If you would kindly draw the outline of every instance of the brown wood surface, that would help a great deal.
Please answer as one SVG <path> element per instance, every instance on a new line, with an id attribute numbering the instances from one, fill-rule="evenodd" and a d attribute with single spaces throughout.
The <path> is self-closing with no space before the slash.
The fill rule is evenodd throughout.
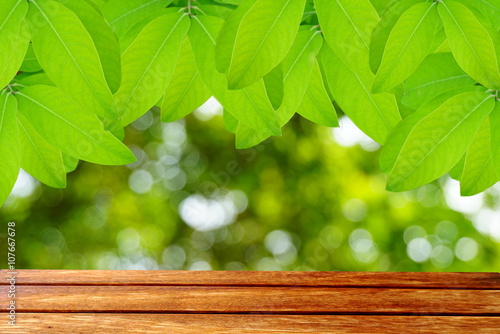
<path id="1" fill-rule="evenodd" d="M 124 286 L 17 286 L 17 294 L 19 301 L 17 305 L 19 311 L 40 312 L 66 312 L 70 311 L 89 312 L 118 312 L 122 311 L 135 312 L 250 313 L 254 312 L 269 313 L 353 313 L 370 314 L 374 313 L 405 314 L 469 314 L 500 315 L 500 290 L 422 289 L 368 288 L 259 287 L 206 287 Z M 7 309 L 7 286 L 0 288 L 0 308 Z"/>
<path id="2" fill-rule="evenodd" d="M 0 333 L 257 333 L 500 333 L 500 273 L 421 273 L 329 272 L 252 272 L 114 271 L 18 270 L 16 277 L 17 328 L 13 328 L 4 321 L 0 323 Z M 0 312 L 7 318 L 8 292 L 7 271 L 3 269 L 0 273 Z"/>
<path id="3" fill-rule="evenodd" d="M 415 272 L 292 272 L 220 271 L 177 271 L 99 270 L 18 270 L 17 279 L 19 285 L 130 285 L 195 285 L 210 286 L 214 285 L 259 286 L 301 286 L 358 287 L 390 287 L 427 288 L 499 289 L 500 289 L 500 273 L 457 273 Z M 0 270 L 0 277 L 7 276 L 7 270 Z M 6 281 L 2 278 L 0 285 L 7 285 Z"/>
<path id="4" fill-rule="evenodd" d="M 450 316 L 446 317 L 424 316 L 376 316 L 288 315 L 235 315 L 201 314 L 188 315 L 182 314 L 127 314 L 101 313 L 97 314 L 79 313 L 64 314 L 44 313 L 20 313 L 18 325 L 15 329 L 4 324 L 0 324 L 0 333 L 101 333 L 141 333 L 202 334 L 219 333 L 223 334 L 292 333 L 422 333 L 426 334 L 447 333 L 498 333 L 499 327 L 499 319 L 491 317 L 472 317 Z"/>

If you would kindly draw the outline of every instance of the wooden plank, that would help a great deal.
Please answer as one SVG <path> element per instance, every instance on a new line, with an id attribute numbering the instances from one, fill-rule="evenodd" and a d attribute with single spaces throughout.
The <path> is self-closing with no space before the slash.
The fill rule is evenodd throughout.
<path id="1" fill-rule="evenodd" d="M 127 271 L 97 270 L 17 270 L 17 285 L 164 285 L 185 285 L 222 286 L 226 285 L 239 286 L 317 286 L 346 287 L 383 287 L 430 288 L 496 289 L 500 289 L 500 273 L 455 273 L 415 272 L 262 272 L 240 271 L 139 271 L 135 270 Z M 0 270 L 0 285 L 8 285 L 5 279 L 8 275 L 6 270 Z"/>
<path id="2" fill-rule="evenodd" d="M 42 312 L 156 312 L 170 313 L 174 312 L 187 313 L 246 313 L 251 312 L 292 314 L 297 313 L 348 314 L 352 313 L 369 314 L 441 314 L 500 315 L 500 290 L 426 289 L 362 288 L 272 287 L 204 287 L 194 286 L 188 287 L 154 286 L 17 286 L 17 311 Z M 0 307 L 5 313 L 7 305 L 7 286 L 1 286 L 0 291 Z"/>
<path id="3" fill-rule="evenodd" d="M 490 317 L 467 317 L 453 316 L 445 317 L 423 316 L 342 316 L 320 315 L 307 316 L 299 315 L 224 315 L 214 314 L 210 315 L 202 314 L 185 315 L 161 314 L 116 314 L 68 313 L 64 314 L 38 313 L 17 313 L 17 326 L 14 330 L 3 322 L 0 325 L 0 333 L 123 333 L 125 328 L 128 333 L 190 333 L 194 334 L 205 333 L 237 334 L 256 333 L 408 333 L 410 328 L 412 333 L 497 333 L 500 326 L 500 318 Z"/>

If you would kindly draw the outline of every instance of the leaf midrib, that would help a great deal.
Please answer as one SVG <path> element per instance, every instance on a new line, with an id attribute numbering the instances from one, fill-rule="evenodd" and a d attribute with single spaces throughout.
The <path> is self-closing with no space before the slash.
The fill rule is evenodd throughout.
<path id="1" fill-rule="evenodd" d="M 265 35 L 262 39 L 259 45 L 253 54 L 252 57 L 237 80 L 234 82 L 234 86 L 237 86 L 241 81 L 248 71 L 249 68 L 253 62 L 256 56 L 262 47 L 267 38 L 281 17 L 286 8 L 288 7 L 291 0 L 287 0 L 285 4 L 282 7 L 279 13 L 269 29 Z M 231 62 L 227 73 L 231 72 L 234 57 L 231 57 Z M 238 28 L 237 34 L 235 38 L 235 45 L 240 31 Z M 246 16 L 250 11 L 249 9 L 242 19 L 242 23 Z M 234 48 L 233 50 L 233 56 L 234 54 Z"/>
<path id="2" fill-rule="evenodd" d="M 302 49 L 299 54 L 295 59 L 286 74 L 284 74 L 283 78 L 283 82 L 285 82 L 287 78 L 293 70 L 307 49 L 314 39 L 316 35 L 320 33 L 321 32 L 317 31 L 311 36 Z"/>
<path id="3" fill-rule="evenodd" d="M 16 38 L 13 44 L 14 47 L 12 49 L 8 58 L 8 61 L 3 71 L 0 75 L 0 78 L 2 78 L 7 72 L 10 68 L 9 67 L 10 65 L 13 61 L 13 55 L 18 48 L 19 44 L 19 41 L 21 38 L 22 23 L 23 24 L 22 22 L 19 28 L 18 34 L 16 34 Z"/>
<path id="4" fill-rule="evenodd" d="M 354 29 L 362 41 L 368 51 L 370 50 L 369 46 L 364 39 L 363 36 L 354 23 L 351 19 L 347 12 L 340 2 L 339 0 L 328 0 L 331 1 L 335 1 L 342 10 L 344 14 L 347 18 Z M 368 4 L 371 5 L 371 3 Z"/>
<path id="5" fill-rule="evenodd" d="M 271 125 L 270 121 L 265 117 L 263 115 L 260 110 L 256 105 L 254 101 L 246 88 L 244 88 L 242 89 L 253 106 L 255 110 L 257 113 L 267 126 L 268 128 L 272 130 L 272 133 L 274 133 L 274 127 L 272 126 Z M 273 113 L 275 116 L 276 118 L 276 115 L 273 111 Z"/>
<path id="6" fill-rule="evenodd" d="M 402 56 L 402 55 L 408 46 L 408 45 L 418 30 L 422 27 L 422 23 L 426 18 L 429 13 L 432 9 L 435 3 L 432 3 L 422 17 L 409 37 L 406 41 L 403 47 L 401 48 L 399 53 L 389 70 L 386 73 L 383 78 L 380 82 L 385 82 L 387 79 L 391 74 Z M 382 65 L 384 62 L 385 56 L 386 54 L 384 49 L 384 55 L 381 61 Z M 388 42 L 386 45 L 386 49 L 388 47 L 387 46 Z"/>
<path id="7" fill-rule="evenodd" d="M 413 173 L 426 159 L 433 151 L 445 141 L 448 137 L 452 133 L 461 125 L 484 103 L 491 97 L 489 96 L 482 101 L 473 109 L 458 123 L 439 141 L 434 146 L 406 175 L 406 176 L 396 183 L 393 187 L 395 189 L 409 177 L 413 174 Z M 407 143 L 407 140 L 415 129 L 424 119 L 433 114 L 434 113 L 430 113 L 416 124 L 412 129 L 408 135 L 401 149 L 400 153 L 402 152 Z M 395 167 L 398 162 L 400 155 L 399 153 L 394 165 Z M 391 173 L 392 176 L 392 170 Z"/>
<path id="8" fill-rule="evenodd" d="M 449 9 L 444 2 L 441 2 L 441 3 L 447 11 L 462 35 L 463 38 L 467 43 L 469 47 L 472 51 L 475 57 L 483 71 L 486 75 L 488 79 L 489 83 L 494 83 L 494 81 L 490 75 L 488 70 L 485 68 L 483 63 L 480 59 L 476 51 L 472 46 L 462 28 Z M 486 30 L 485 31 L 488 37 L 490 37 Z M 496 55 L 496 52 L 494 48 L 493 47 L 493 51 Z M 490 38 L 489 42 L 490 40 L 493 43 Z"/>
<path id="9" fill-rule="evenodd" d="M 110 148 L 97 140 L 74 124 L 67 120 L 63 117 L 53 111 L 49 108 L 34 99 L 27 95 L 22 93 L 23 92 L 18 92 L 18 94 L 24 97 L 43 108 L 44 109 L 58 118 L 62 120 L 73 128 L 75 129 L 86 137 L 87 137 L 100 146 L 104 148 L 108 151 L 114 154 L 119 156 L 125 160 L 128 160 L 128 157 L 125 156 L 120 153 L 110 149 Z M 88 115 L 91 116 L 93 115 Z"/>
<path id="10" fill-rule="evenodd" d="M 59 181 L 60 181 L 57 176 L 58 175 L 53 174 L 51 169 L 49 167 L 41 153 L 33 140 L 24 126 L 20 120 L 18 123 L 21 128 L 25 134 L 35 151 L 45 167 L 45 168 L 48 173 L 56 183 L 59 186 L 63 186 L 64 182 L 62 185 Z"/>
<path id="11" fill-rule="evenodd" d="M 443 82 L 470 77 L 466 74 L 463 75 L 455 76 L 436 80 L 428 82 L 424 84 L 417 86 L 408 89 L 407 92 L 409 92 L 426 87 L 432 85 Z"/>
<path id="12" fill-rule="evenodd" d="M 187 94 L 187 93 L 193 84 L 193 83 L 198 75 L 199 75 L 197 71 L 192 75 L 192 76 L 188 84 L 181 94 L 180 95 L 177 101 L 174 106 L 173 105 L 170 109 L 175 112 L 179 107 L 183 100 Z M 168 116 L 172 115 L 172 113 L 169 113 Z"/>
<path id="13" fill-rule="evenodd" d="M 2 30 L 4 26 L 13 14 L 17 8 L 23 1 L 21 0 L 19 0 L 17 3 L 9 13 L 4 21 L 0 26 L 0 31 Z"/>
<path id="14" fill-rule="evenodd" d="M 114 119 L 118 119 L 114 113 L 110 111 L 106 105 L 102 100 L 88 80 L 87 76 L 83 72 L 83 71 L 71 52 L 67 47 L 63 40 L 44 12 L 36 2 L 35 0 L 31 0 L 42 14 L 54 33 L 57 37 L 70 57 L 87 84 L 93 94 L 104 108 L 109 115 Z M 104 78 L 104 73 L 103 76 Z M 107 83 L 106 86 L 107 88 Z"/>
<path id="15" fill-rule="evenodd" d="M 273 129 L 274 128 L 270 126 L 270 124 L 266 118 L 263 118 L 262 114 L 261 114 L 259 109 L 257 107 L 247 91 L 247 88 L 243 88 L 242 90 L 243 90 L 254 107 L 258 114 L 264 121 L 267 125 L 269 129 Z M 195 16 L 200 25 L 209 37 L 214 45 L 216 44 L 215 40 L 212 38 L 209 32 L 204 26 L 202 22 Z"/>
<path id="16" fill-rule="evenodd" d="M 474 187 L 474 185 L 476 185 L 481 178 L 486 169 L 487 169 L 488 165 L 492 159 L 491 156 L 491 154 L 481 168 L 480 172 L 477 175 L 473 180 L 473 182 L 471 182 L 470 186 L 465 189 L 464 190 L 464 194 L 470 193 Z M 464 175 L 465 173 L 465 168 L 464 170 Z"/>
<path id="17" fill-rule="evenodd" d="M 325 113 L 321 107 L 319 105 L 315 98 L 312 94 L 309 88 L 310 87 L 310 83 L 309 83 L 307 88 L 306 91 L 310 98 L 313 102 L 317 109 L 323 116 L 323 117 L 331 123 L 333 124 L 338 123 L 328 115 L 330 114 Z M 321 83 L 321 87 L 324 87 L 324 83 L 322 81 Z M 321 73 L 319 79 L 322 80 L 321 75 Z M 335 111 L 335 110 L 332 105 L 333 110 Z M 311 81 L 312 83 L 312 79 L 311 77 Z M 324 92 L 324 93 L 328 94 L 325 92 Z"/>
<path id="18" fill-rule="evenodd" d="M 109 25 L 112 25 L 117 22 L 121 20 L 127 16 L 138 11 L 143 8 L 148 6 L 156 2 L 158 2 L 158 0 L 153 0 L 134 9 L 130 11 L 129 11 L 122 15 L 110 22 L 109 21 Z"/>
<path id="19" fill-rule="evenodd" d="M 130 94 L 128 94 L 128 98 L 124 104 L 121 110 L 119 110 L 119 115 L 121 116 L 123 112 L 127 109 L 128 105 L 134 94 L 136 90 L 137 90 L 145 76 L 149 71 L 152 65 L 157 59 L 158 55 L 164 47 L 166 43 L 170 38 L 170 37 L 176 29 L 186 14 L 182 14 L 179 18 L 169 33 L 163 41 L 161 45 L 156 52 L 154 56 L 137 82 Z M 165 14 L 168 15 L 170 14 Z"/>
<path id="20" fill-rule="evenodd" d="M 352 70 L 348 67 L 349 71 L 353 74 L 362 87 L 369 99 L 375 107 L 378 113 L 381 117 L 385 124 L 389 132 L 393 128 L 391 127 L 386 118 L 382 112 L 378 105 L 373 98 L 372 95 L 356 72 Z M 344 66 L 348 66 L 346 65 L 344 64 Z"/>

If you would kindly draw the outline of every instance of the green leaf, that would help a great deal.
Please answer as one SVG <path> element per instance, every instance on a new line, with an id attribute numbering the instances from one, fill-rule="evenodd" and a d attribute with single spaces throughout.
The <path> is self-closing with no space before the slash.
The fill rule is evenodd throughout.
<path id="1" fill-rule="evenodd" d="M 399 123 L 398 126 L 399 130 L 398 131 L 399 135 L 394 135 L 391 141 L 387 140 L 382 151 L 380 162 L 380 167 L 384 172 L 389 173 L 394 166 L 395 160 L 395 155 L 387 154 L 385 153 L 396 152 L 400 151 L 407 138 L 403 134 L 409 134 L 411 130 L 421 119 L 435 110 L 444 103 L 455 96 L 464 93 L 471 92 L 484 93 L 484 87 L 480 86 L 466 86 L 454 89 L 453 89 L 440 94 L 431 100 L 425 103 L 417 109 L 420 116 L 413 116 L 410 118 L 409 116 L 416 113 L 415 110 L 404 117 L 404 123 Z"/>
<path id="2" fill-rule="evenodd" d="M 169 13 L 157 18 L 145 27 L 131 45 L 122 53 L 122 84 L 115 95 L 121 120 L 120 125 L 125 126 L 136 120 L 154 106 L 164 93 L 173 75 L 183 40 L 189 28 L 190 21 L 186 14 L 176 13 Z"/>
<path id="3" fill-rule="evenodd" d="M 430 48 L 430 54 L 441 52 L 451 52 L 447 43 L 446 34 L 444 27 L 442 23 L 442 21 L 439 17 L 438 22 L 438 28 L 432 44 Z"/>
<path id="4" fill-rule="evenodd" d="M 115 128 L 117 129 L 110 130 L 110 133 L 116 138 L 120 141 L 123 141 L 125 137 L 125 128 Z"/>
<path id="5" fill-rule="evenodd" d="M 126 50 L 132 43 L 137 37 L 142 30 L 151 22 L 155 19 L 166 14 L 171 13 L 178 13 L 179 11 L 178 7 L 171 7 L 167 8 L 164 8 L 153 12 L 153 13 L 142 19 L 130 28 L 126 32 L 119 40 L 119 45 L 120 43 L 121 50 Z"/>
<path id="6" fill-rule="evenodd" d="M 162 116 L 162 121 L 167 122 L 171 122 L 182 118 L 199 107 L 211 97 L 211 93 L 202 80 L 198 72 L 189 39 L 185 38 L 183 42 L 178 61 L 172 78 L 166 90 L 161 108 Z"/>
<path id="7" fill-rule="evenodd" d="M 229 68 L 234 47 L 234 43 L 238 32 L 238 27 L 247 11 L 254 5 L 257 0 L 244 0 L 228 17 L 223 23 L 223 27 L 218 28 L 219 33 L 216 35 L 215 62 L 215 66 L 220 73 L 227 73 Z"/>
<path id="8" fill-rule="evenodd" d="M 456 62 L 451 53 L 440 53 L 430 55 L 425 59 L 419 67 L 405 82 L 406 95 L 402 97 L 403 104 L 412 108 L 416 109 L 436 96 L 446 91 L 458 88 L 458 87 L 474 85 L 475 81 L 464 72 Z"/>
<path id="9" fill-rule="evenodd" d="M 71 156 L 63 153 L 63 161 L 66 172 L 67 173 L 73 172 L 78 167 L 79 161 L 78 159 Z"/>
<path id="10" fill-rule="evenodd" d="M 490 123 L 488 118 L 485 118 L 479 130 L 473 140 L 467 151 L 465 161 L 463 172 L 461 176 L 460 182 L 461 196 L 469 196 L 477 194 L 487 189 L 500 180 L 497 174 L 492 161 L 490 133 Z"/>
<path id="11" fill-rule="evenodd" d="M 379 14 L 381 16 L 385 15 L 387 11 L 392 11 L 394 7 L 398 5 L 399 1 L 400 2 L 405 0 L 370 0 L 370 1 Z"/>
<path id="12" fill-rule="evenodd" d="M 283 101 L 284 90 L 283 85 L 283 72 L 281 64 L 276 67 L 263 78 L 267 93 L 270 100 L 274 109 L 278 109 L 281 105 Z"/>
<path id="13" fill-rule="evenodd" d="M 219 2 L 226 3 L 224 4 L 240 5 L 243 0 L 219 0 Z"/>
<path id="14" fill-rule="evenodd" d="M 500 175 L 500 145 L 497 143 L 500 143 L 500 101 L 497 100 L 495 106 L 494 110 L 490 113 L 490 126 L 491 130 L 490 134 L 491 138 L 491 142 L 492 160 L 495 168 L 498 175 Z"/>
<path id="15" fill-rule="evenodd" d="M 297 35 L 296 39 L 289 52 L 284 59 L 282 63 L 283 77 L 283 102 L 277 112 L 281 127 L 285 125 L 295 113 L 299 107 L 308 88 L 311 75 L 316 62 L 316 57 L 323 43 L 323 39 L 318 31 L 309 29 L 311 27 L 304 27 L 305 30 L 300 31 Z"/>
<path id="16" fill-rule="evenodd" d="M 37 72 L 41 70 L 42 69 L 36 58 L 36 56 L 33 49 L 31 44 L 30 43 L 25 56 L 25 57 L 21 66 L 19 70 L 25 72 Z"/>
<path id="17" fill-rule="evenodd" d="M 466 92 L 455 96 L 449 99 L 434 110 L 428 111 L 425 107 L 409 116 L 400 123 L 389 137 L 382 153 L 381 160 L 386 160 L 385 164 L 393 166 L 388 179 L 387 189 L 391 191 L 402 191 L 412 189 L 432 181 L 447 173 L 452 167 L 456 165 L 466 151 L 485 117 L 490 113 L 494 106 L 494 100 L 489 94 L 482 92 Z"/>
<path id="18" fill-rule="evenodd" d="M 464 154 L 457 164 L 452 168 L 449 172 L 450 177 L 458 181 L 460 181 L 460 179 L 462 176 L 465 163 L 466 154 Z"/>
<path id="19" fill-rule="evenodd" d="M 98 118 L 78 105 L 60 89 L 56 87 L 39 85 L 27 88 L 17 93 L 19 104 L 19 110 L 31 124 L 38 133 L 48 142 L 58 148 L 63 152 L 85 161 L 107 165 L 118 165 L 127 164 L 135 161 L 135 157 L 128 148 L 108 132 L 103 130 L 103 126 Z M 54 135 L 54 129 L 57 129 L 57 135 Z"/>
<path id="20" fill-rule="evenodd" d="M 108 0 L 86 0 L 87 2 L 93 6 L 96 10 L 99 9 L 99 10 L 106 4 Z"/>
<path id="21" fill-rule="evenodd" d="M 467 74 L 486 87 L 492 89 L 500 89 L 500 73 L 498 63 L 498 56 L 500 45 L 500 38 L 498 32 L 490 32 L 485 28 L 468 8 L 459 3 L 450 0 L 446 0 L 438 5 L 438 10 L 443 22 L 450 47 L 457 62 Z"/>
<path id="22" fill-rule="evenodd" d="M 481 13 L 496 30 L 500 30 L 500 2 L 497 0 L 455 0 L 458 2 L 462 3 L 470 9 L 475 9 Z"/>
<path id="23" fill-rule="evenodd" d="M 239 8 L 233 13 L 242 19 L 234 22 L 228 18 L 220 33 L 217 43 L 216 55 L 217 67 L 222 72 L 227 73 L 229 89 L 239 89 L 249 86 L 267 74 L 281 62 L 292 45 L 299 28 L 306 0 L 277 0 L 273 1 L 263 0 L 248 0 L 252 5 L 241 15 Z M 232 28 L 237 24 L 237 33 L 229 32 L 228 29 Z M 232 36 L 225 37 L 226 33 Z"/>
<path id="24" fill-rule="evenodd" d="M 116 120 L 118 116 L 112 94 L 106 82 L 98 54 L 91 37 L 76 15 L 62 4 L 51 0 L 31 0 L 28 15 L 28 19 L 34 51 L 41 66 L 52 81 L 88 111 L 106 119 Z"/>
<path id="25" fill-rule="evenodd" d="M 249 127 L 242 123 L 239 123 L 236 132 L 236 149 L 246 149 L 254 146 L 262 142 L 270 137 L 268 134 L 255 130 Z"/>
<path id="26" fill-rule="evenodd" d="M 397 127 L 398 129 L 398 134 L 391 134 L 391 140 L 387 140 L 382 151 L 380 162 L 380 167 L 384 172 L 389 173 L 393 168 L 396 161 L 396 155 L 392 153 L 399 152 L 405 143 L 407 138 L 405 135 L 411 132 L 412 128 L 414 128 L 420 120 L 434 111 L 448 100 L 462 93 L 469 92 L 484 93 L 484 87 L 476 86 L 472 86 L 452 90 L 442 93 L 421 106 L 417 111 L 405 117 L 403 122 L 399 123 Z M 415 114 L 419 114 L 417 116 L 408 117 Z"/>
<path id="27" fill-rule="evenodd" d="M 415 70 L 430 52 L 436 34 L 438 30 L 439 16 L 438 16 L 436 3 L 426 3 L 416 4 L 403 13 L 392 30 L 386 44 L 382 60 L 373 84 L 372 92 L 377 93 L 387 91 L 393 88 L 402 82 L 415 71 Z"/>
<path id="28" fill-rule="evenodd" d="M 334 127 L 338 126 L 338 118 L 334 107 L 326 91 L 321 74 L 320 68 L 318 62 L 315 61 L 313 69 L 306 93 L 297 112 L 302 116 L 318 124 L 328 126 Z"/>
<path id="29" fill-rule="evenodd" d="M 396 99 L 399 111 L 400 114 L 403 119 L 415 111 L 415 109 L 409 107 L 400 102 L 402 101 L 401 100 L 404 96 L 404 92 L 395 92 L 394 94 Z"/>
<path id="30" fill-rule="evenodd" d="M 193 19 L 189 35 L 198 70 L 201 77 L 214 96 L 223 106 L 226 111 L 230 113 L 240 121 L 254 129 L 269 134 L 280 135 L 281 131 L 277 117 L 269 99 L 262 79 L 252 85 L 240 90 L 228 90 L 226 76 L 218 72 L 215 67 L 215 39 L 222 26 L 224 21 L 216 17 L 202 16 L 196 16 Z"/>
<path id="31" fill-rule="evenodd" d="M 440 53 L 445 52 L 443 53 L 450 52 L 451 52 L 451 50 L 449 46 L 448 40 L 446 38 L 436 49 L 434 53 Z"/>
<path id="32" fill-rule="evenodd" d="M 370 71 L 369 66 L 369 61 L 370 39 L 372 31 L 380 19 L 377 12 L 370 2 L 365 0 L 314 0 L 320 25 L 325 39 L 331 48 L 345 64 L 349 65 L 355 72 L 362 73 L 366 73 Z"/>
<path id="33" fill-rule="evenodd" d="M 223 121 L 225 129 L 230 132 L 235 134 L 237 130 L 239 121 L 233 116 L 231 114 L 224 110 L 223 113 Z"/>
<path id="34" fill-rule="evenodd" d="M 233 10 L 227 7 L 222 6 L 218 5 L 199 5 L 193 10 L 199 15 L 204 15 L 215 16 L 223 19 L 226 20 L 233 11 Z"/>
<path id="35" fill-rule="evenodd" d="M 15 82 L 23 86 L 44 85 L 54 86 L 54 85 L 50 79 L 46 74 L 42 72 L 43 73 L 35 73 L 17 80 L 16 76 Z"/>
<path id="36" fill-rule="evenodd" d="M 17 114 L 18 120 L 20 139 L 22 151 L 21 162 L 21 168 L 37 179 L 45 184 L 55 188 L 64 188 L 66 185 L 66 172 L 63 161 L 61 150 L 50 144 L 41 136 L 36 131 L 21 113 Z"/>
<path id="37" fill-rule="evenodd" d="M 2 177 L 0 177 L 0 205 L 3 204 L 10 193 L 18 177 L 20 166 L 20 155 L 21 155 L 19 139 L 19 133 L 16 119 L 17 105 L 16 99 L 13 95 L 2 93 L 0 96 L 0 157 L 2 157 L 1 169 Z"/>
<path id="38" fill-rule="evenodd" d="M 172 0 L 109 0 L 101 9 L 105 19 L 112 28 L 118 38 L 121 39 L 128 29 L 141 20 L 159 10 L 167 6 Z"/>
<path id="39" fill-rule="evenodd" d="M 2 89 L 13 79 L 24 59 L 29 43 L 29 38 L 26 26 L 24 21 L 28 8 L 26 1 L 20 0 L 2 0 L 0 3 L 0 44 L 2 47 L 2 51 L 0 54 L 0 89 Z"/>
<path id="40" fill-rule="evenodd" d="M 388 93 L 376 94 L 371 94 L 370 89 L 373 82 L 374 76 L 371 72 L 360 74 L 355 73 L 350 67 L 346 66 L 334 52 L 324 43 L 320 53 L 322 64 L 326 75 L 329 88 L 335 100 L 349 118 L 366 134 L 379 143 L 383 144 L 387 136 L 392 129 L 401 119 L 396 100 L 393 94 Z"/>
<path id="41" fill-rule="evenodd" d="M 385 47 L 390 34 L 402 14 L 408 9 L 414 5 L 423 1 L 420 0 L 402 0 L 396 2 L 386 10 L 385 10 L 378 23 L 373 30 L 370 41 L 370 67 L 375 74 L 377 72 L 380 65 Z"/>
<path id="42" fill-rule="evenodd" d="M 289 52 L 282 62 L 283 82 L 283 101 L 276 112 L 280 126 L 284 126 L 291 118 L 300 106 L 308 87 L 309 80 L 317 54 L 321 48 L 323 40 L 319 32 L 311 29 L 305 25 L 297 35 L 296 39 Z M 243 124 L 239 124 L 236 134 L 236 148 L 248 148 L 256 145 L 269 137 L 269 135 L 249 128 Z"/>
<path id="43" fill-rule="evenodd" d="M 117 39 L 110 27 L 99 12 L 94 9 L 95 8 L 85 1 L 79 0 L 58 0 L 76 14 L 90 35 L 94 43 L 100 58 L 106 80 L 112 92 L 116 92 L 120 84 L 121 80 L 120 55 L 120 47 Z"/>
<path id="44" fill-rule="evenodd" d="M 370 0 L 371 3 L 375 9 L 376 9 L 380 16 L 382 16 L 384 12 L 388 9 L 388 7 L 392 4 L 393 0 Z"/>

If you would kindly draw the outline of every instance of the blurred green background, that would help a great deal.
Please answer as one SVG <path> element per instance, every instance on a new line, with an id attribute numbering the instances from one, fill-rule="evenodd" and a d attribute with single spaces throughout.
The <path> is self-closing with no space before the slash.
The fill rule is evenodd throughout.
<path id="1" fill-rule="evenodd" d="M 500 260 L 500 189 L 498 185 L 475 197 L 459 197 L 458 183 L 447 177 L 413 191 L 398 193 L 385 192 L 385 176 L 378 167 L 379 146 L 365 136 L 343 116 L 340 128 L 334 129 L 317 126 L 297 116 L 285 127 L 283 136 L 270 139 L 255 148 L 244 150 L 234 150 L 234 136 L 226 131 L 216 102 L 210 101 L 186 119 L 172 123 L 160 123 L 158 110 L 152 110 L 127 129 L 126 142 L 139 159 L 129 166 L 107 167 L 81 162 L 75 172 L 69 174 L 67 189 L 54 189 L 44 186 L 22 171 L 12 194 L 0 211 L 2 255 L 6 264 L 7 221 L 16 221 L 16 267 L 31 269 L 146 269 L 243 270 L 465 271 L 498 271 Z"/>

